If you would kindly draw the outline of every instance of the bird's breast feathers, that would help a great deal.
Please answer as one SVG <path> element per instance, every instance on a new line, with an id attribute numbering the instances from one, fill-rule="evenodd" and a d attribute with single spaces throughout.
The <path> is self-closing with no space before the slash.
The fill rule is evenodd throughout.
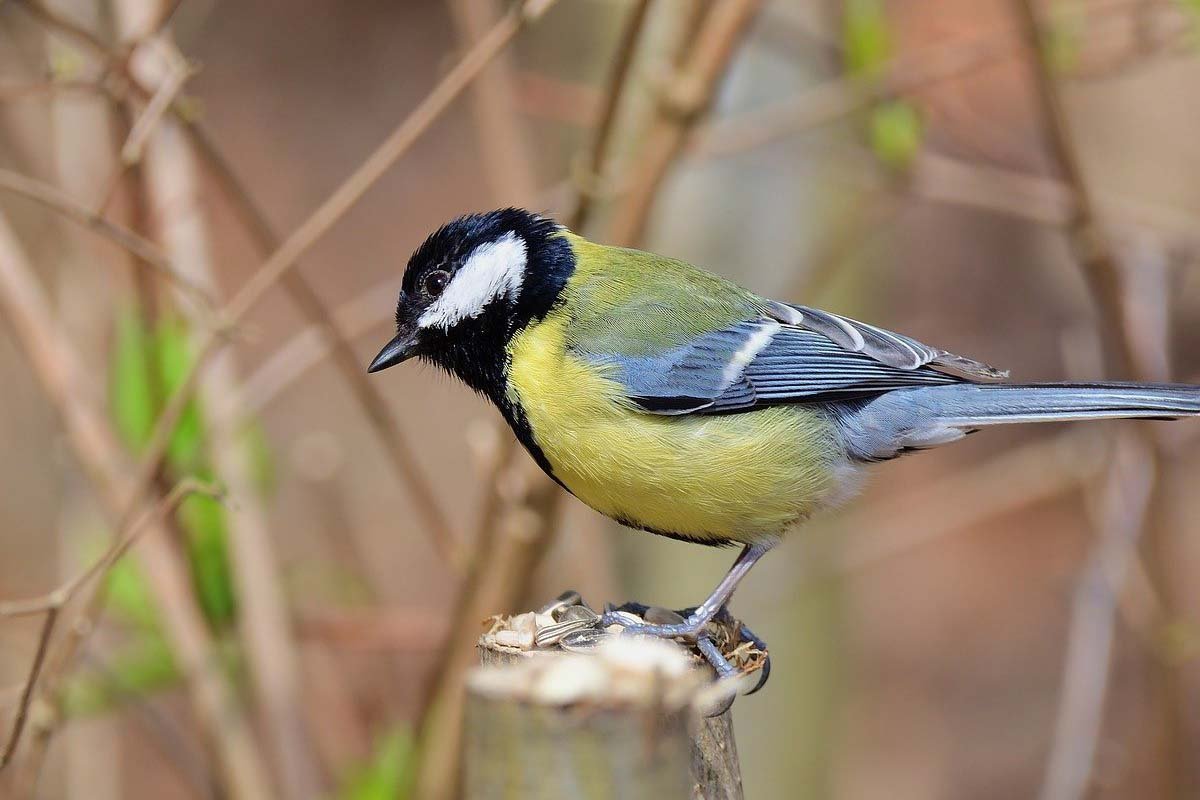
<path id="1" fill-rule="evenodd" d="M 507 400 L 521 410 L 533 437 L 557 479 L 584 502 L 604 514 L 637 527 L 700 541 L 751 541 L 779 536 L 785 528 L 821 506 L 831 490 L 838 459 L 833 423 L 820 412 L 803 406 L 773 406 L 739 414 L 667 416 L 648 414 L 636 408 L 605 366 L 572 353 L 568 345 L 571 314 L 561 309 L 516 334 L 508 346 Z"/>

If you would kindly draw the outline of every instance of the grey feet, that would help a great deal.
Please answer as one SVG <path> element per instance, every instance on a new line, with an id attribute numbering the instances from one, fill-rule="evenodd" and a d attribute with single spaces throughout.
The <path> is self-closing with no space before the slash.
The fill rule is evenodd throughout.
<path id="1" fill-rule="evenodd" d="M 609 606 L 599 620 L 601 627 L 620 626 L 624 635 L 649 636 L 683 640 L 693 645 L 721 678 L 732 678 L 757 672 L 759 678 L 745 694 L 753 694 L 764 686 L 770 674 L 770 659 L 766 644 L 742 623 L 734 619 L 724 606 L 710 612 L 702 606 L 694 608 L 674 611 L 631 602 L 615 608 Z"/>

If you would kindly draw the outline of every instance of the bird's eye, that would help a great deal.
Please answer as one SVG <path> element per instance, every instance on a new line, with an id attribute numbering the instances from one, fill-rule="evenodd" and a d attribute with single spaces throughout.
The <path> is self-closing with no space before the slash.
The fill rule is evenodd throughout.
<path id="1" fill-rule="evenodd" d="M 426 294 L 431 297 L 437 297 L 441 295 L 450 281 L 450 275 L 448 271 L 440 270 L 434 270 L 425 275 L 422 284 L 423 289 Z"/>

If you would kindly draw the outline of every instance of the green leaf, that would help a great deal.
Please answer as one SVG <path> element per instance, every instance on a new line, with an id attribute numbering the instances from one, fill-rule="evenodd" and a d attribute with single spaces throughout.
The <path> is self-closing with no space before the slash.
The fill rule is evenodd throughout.
<path id="1" fill-rule="evenodd" d="M 910 103 L 900 100 L 894 100 L 879 104 L 871 113 L 869 133 L 871 147 L 877 158 L 884 164 L 893 168 L 902 169 L 910 165 L 920 148 L 922 140 L 923 128 L 919 113 Z"/>
<path id="2" fill-rule="evenodd" d="M 844 13 L 843 47 L 848 69 L 853 74 L 870 77 L 876 75 L 891 56 L 891 41 L 883 0 L 847 0 Z"/>
<path id="3" fill-rule="evenodd" d="M 213 498 L 202 496 L 191 496 L 180 505 L 178 518 L 187 535 L 187 548 L 193 581 L 200 604 L 209 622 L 218 628 L 232 623 L 236 612 L 236 597 L 228 550 L 228 541 L 225 508 Z"/>
<path id="4" fill-rule="evenodd" d="M 111 413 L 118 432 L 127 447 L 135 451 L 141 450 L 149 440 L 157 414 L 157 397 L 150 368 L 152 341 L 140 311 L 132 309 L 121 313 L 117 317 L 115 339 L 109 378 L 109 389 Z"/>
<path id="5" fill-rule="evenodd" d="M 408 797 L 411 793 L 415 765 L 413 740 L 407 729 L 399 728 L 388 733 L 378 741 L 370 761 L 357 771 L 344 784 L 336 796 L 341 800 L 396 800 Z"/>

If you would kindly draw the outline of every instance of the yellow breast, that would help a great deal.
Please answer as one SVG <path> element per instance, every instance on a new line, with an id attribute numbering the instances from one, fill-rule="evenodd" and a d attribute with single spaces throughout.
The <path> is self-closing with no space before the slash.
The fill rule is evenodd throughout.
<path id="1" fill-rule="evenodd" d="M 786 527 L 812 513 L 830 493 L 835 454 L 830 423 L 822 415 L 798 406 L 777 406 L 739 414 L 662 416 L 639 413 L 626 401 L 618 384 L 594 367 L 568 354 L 565 347 L 565 319 L 552 317 L 515 335 L 510 345 L 509 398 L 522 408 L 535 439 L 558 478 L 582 501 L 604 514 L 639 527 L 700 540 L 725 539 L 746 542 L 778 537 Z"/>

